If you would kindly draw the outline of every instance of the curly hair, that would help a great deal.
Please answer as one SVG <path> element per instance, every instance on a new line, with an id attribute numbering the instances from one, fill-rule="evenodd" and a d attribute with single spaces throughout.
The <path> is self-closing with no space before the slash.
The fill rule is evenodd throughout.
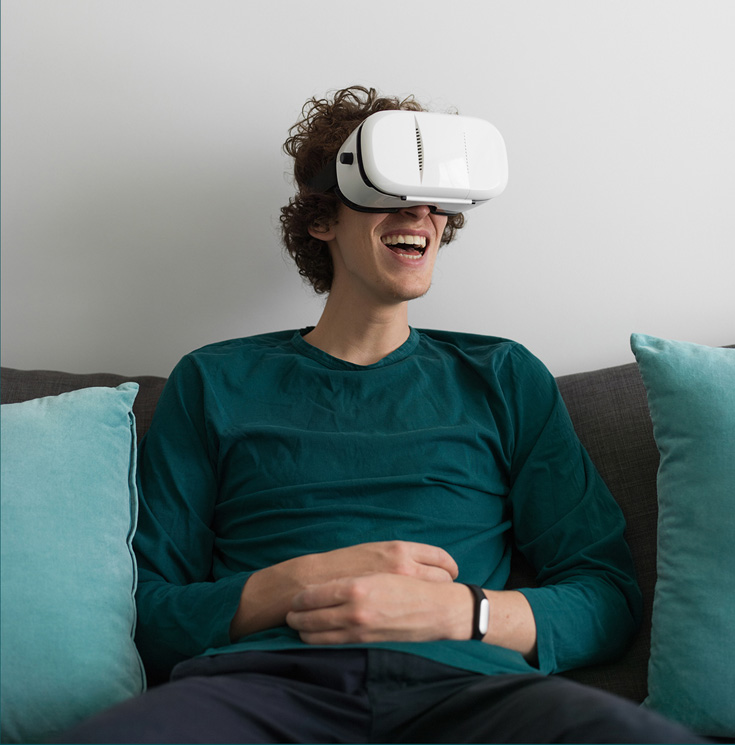
<path id="1" fill-rule="evenodd" d="M 298 267 L 300 275 L 310 282 L 315 292 L 319 294 L 330 292 L 333 276 L 333 263 L 327 244 L 309 234 L 309 227 L 321 227 L 328 228 L 336 222 L 341 202 L 333 192 L 319 193 L 310 190 L 308 184 L 327 163 L 336 157 L 339 148 L 353 130 L 371 114 L 385 110 L 399 110 L 422 111 L 426 110 L 411 96 L 404 99 L 379 96 L 375 89 L 353 86 L 336 92 L 331 100 L 312 98 L 302 108 L 302 118 L 290 128 L 288 138 L 283 146 L 284 151 L 294 158 L 294 178 L 298 193 L 281 210 L 281 233 L 286 248 Z M 463 214 L 449 216 L 441 241 L 441 246 L 449 243 L 464 223 Z"/>

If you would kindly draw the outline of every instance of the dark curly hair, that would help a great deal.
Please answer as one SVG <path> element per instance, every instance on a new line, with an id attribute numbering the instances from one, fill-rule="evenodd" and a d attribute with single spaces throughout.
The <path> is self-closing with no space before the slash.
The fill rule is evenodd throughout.
<path id="1" fill-rule="evenodd" d="M 333 265 L 327 244 L 309 234 L 309 227 L 329 227 L 335 223 L 341 202 L 333 192 L 318 193 L 309 189 L 308 184 L 321 169 L 335 157 L 341 145 L 349 135 L 365 118 L 378 111 L 398 110 L 424 111 L 423 107 L 411 96 L 402 100 L 395 97 L 380 97 L 374 88 L 354 86 L 336 92 L 331 100 L 312 98 L 302 108 L 302 118 L 289 129 L 289 136 L 283 147 L 284 151 L 294 158 L 294 178 L 298 193 L 281 210 L 281 232 L 286 249 L 296 263 L 302 276 L 310 282 L 316 293 L 322 294 L 330 290 L 333 277 Z M 440 245 L 448 244 L 465 222 L 462 214 L 449 216 Z"/>

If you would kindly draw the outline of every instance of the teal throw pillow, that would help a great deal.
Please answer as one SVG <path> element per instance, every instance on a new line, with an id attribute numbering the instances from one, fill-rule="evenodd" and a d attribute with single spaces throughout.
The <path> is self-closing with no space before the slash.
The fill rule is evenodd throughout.
<path id="1" fill-rule="evenodd" d="M 136 567 L 131 545 L 137 517 L 135 425 L 132 407 L 139 385 L 129 382 L 117 388 L 91 388 L 1 407 L 1 517 L 2 521 L 0 605 L 0 717 L 2 742 L 39 742 L 51 737 L 90 714 L 142 691 L 145 685 L 144 672 L 134 644 Z"/>
<path id="2" fill-rule="evenodd" d="M 645 385 L 657 445 L 661 456 L 657 480 L 659 507 L 658 529 L 657 582 L 654 596 L 648 697 L 643 704 L 683 723 L 703 735 L 730 738 L 735 737 L 735 349 L 717 348 L 633 334 L 630 341 Z"/>

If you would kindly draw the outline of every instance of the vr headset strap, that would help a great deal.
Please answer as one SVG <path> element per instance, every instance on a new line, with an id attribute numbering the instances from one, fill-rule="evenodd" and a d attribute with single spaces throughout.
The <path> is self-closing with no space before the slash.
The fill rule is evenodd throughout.
<path id="1" fill-rule="evenodd" d="M 325 193 L 337 186 L 337 175 L 336 166 L 337 162 L 334 158 L 322 168 L 308 183 L 309 188 L 319 193 Z"/>

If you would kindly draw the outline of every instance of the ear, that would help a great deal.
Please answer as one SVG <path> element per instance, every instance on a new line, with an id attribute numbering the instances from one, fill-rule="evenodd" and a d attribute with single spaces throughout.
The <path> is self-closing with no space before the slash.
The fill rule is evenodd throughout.
<path id="1" fill-rule="evenodd" d="M 326 226 L 321 223 L 313 223 L 308 229 L 309 233 L 313 238 L 327 242 L 334 238 L 334 232 L 333 225 Z"/>

